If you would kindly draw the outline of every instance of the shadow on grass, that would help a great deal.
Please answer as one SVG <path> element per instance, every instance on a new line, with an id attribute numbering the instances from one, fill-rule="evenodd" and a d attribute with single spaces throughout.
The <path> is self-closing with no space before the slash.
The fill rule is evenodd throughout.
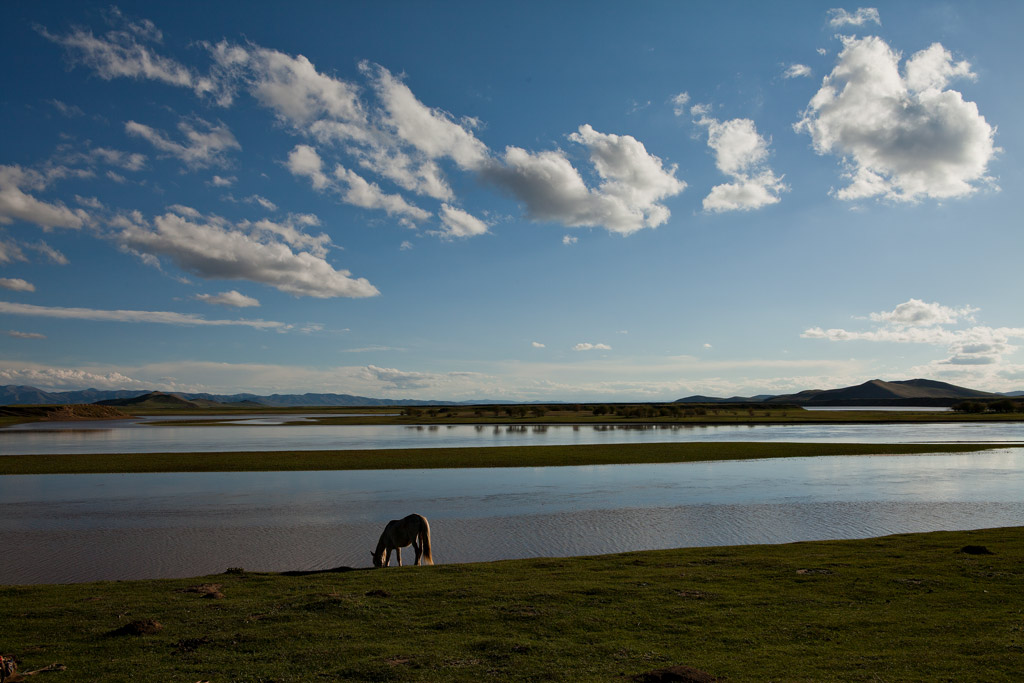
<path id="1" fill-rule="evenodd" d="M 364 571 L 372 569 L 368 567 L 356 568 L 345 566 L 336 567 L 336 568 L 316 570 L 298 570 L 282 572 L 280 574 L 281 576 L 298 577 L 322 574 L 341 573 Z"/>

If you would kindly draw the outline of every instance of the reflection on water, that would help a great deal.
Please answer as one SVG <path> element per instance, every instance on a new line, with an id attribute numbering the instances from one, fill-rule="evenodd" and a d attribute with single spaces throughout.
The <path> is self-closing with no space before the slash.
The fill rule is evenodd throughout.
<path id="1" fill-rule="evenodd" d="M 958 443 L 977 442 L 1024 443 L 1024 422 L 989 423 L 884 424 L 714 425 L 513 425 L 412 425 L 304 425 L 276 426 L 280 420 L 292 421 L 301 416 L 261 416 L 257 425 L 247 419 L 225 427 L 161 425 L 172 418 L 104 421 L 95 423 L 65 422 L 33 423 L 0 430 L 0 455 L 72 453 L 122 453 L 372 449 L 423 448 L 452 448 L 476 446 L 565 445 L 706 441 L 823 442 L 871 443 Z"/>
<path id="2" fill-rule="evenodd" d="M 387 520 L 415 511 L 430 518 L 438 562 L 465 562 L 521 557 L 577 555 L 660 548 L 864 537 L 903 532 L 1024 525 L 1024 447 L 979 453 L 920 456 L 868 456 L 649 465 L 447 470 L 60 475 L 0 477 L 0 546 L 6 551 L 0 569 L 0 584 L 187 576 L 221 572 L 232 566 L 268 571 L 305 570 L 368 565 L 368 554 Z"/>

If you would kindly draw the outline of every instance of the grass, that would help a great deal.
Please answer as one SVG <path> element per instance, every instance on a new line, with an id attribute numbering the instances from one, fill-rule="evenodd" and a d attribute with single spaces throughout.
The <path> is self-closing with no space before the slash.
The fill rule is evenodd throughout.
<path id="1" fill-rule="evenodd" d="M 854 455 L 893 455 L 979 451 L 1006 447 L 1006 444 L 859 444 L 841 443 L 687 442 L 675 443 L 484 447 L 440 449 L 394 449 L 315 451 L 106 454 L 15 455 L 0 457 L 0 475 L 35 474 L 276 471 L 462 468 L 469 467 L 529 467 L 682 462 L 813 456 Z"/>
<path id="2" fill-rule="evenodd" d="M 604 556 L 284 575 L 238 572 L 195 579 L 0 587 L 0 649 L 19 658 L 24 671 L 61 661 L 69 671 L 42 676 L 45 680 L 276 682 L 335 680 L 386 681 L 627 681 L 636 674 L 671 665 L 687 665 L 733 681 L 1017 681 L 1024 668 L 1024 528 L 890 536 L 878 539 L 641 552 Z M 119 629 L 136 620 L 156 620 L 163 628 L 151 635 L 117 635 Z M 994 555 L 959 552 L 968 545 L 984 546 Z"/>

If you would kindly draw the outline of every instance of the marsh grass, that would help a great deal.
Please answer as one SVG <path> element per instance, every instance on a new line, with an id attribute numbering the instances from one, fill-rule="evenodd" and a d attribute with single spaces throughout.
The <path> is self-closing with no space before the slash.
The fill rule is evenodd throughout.
<path id="1" fill-rule="evenodd" d="M 529 446 L 317 451 L 96 454 L 14 455 L 0 457 L 0 475 L 35 474 L 272 471 L 464 468 L 469 467 L 528 467 L 658 463 L 838 455 L 895 455 L 981 451 L 1007 447 L 1008 444 L 891 444 L 724 442 L 687 442 L 679 443 L 565 445 L 559 446 Z"/>
<path id="2" fill-rule="evenodd" d="M 660 667 L 685 664 L 733 681 L 1016 681 L 1024 668 L 1024 528 L 1007 528 L 782 545 L 680 549 L 588 557 L 281 575 L 238 571 L 204 578 L 84 584 L 0 587 L 0 651 L 17 655 L 26 670 L 61 661 L 69 671 L 45 676 L 49 680 L 286 682 L 328 680 L 395 681 L 618 681 Z M 150 635 L 112 635 L 130 622 L 156 620 L 164 628 Z M 960 552 L 967 545 L 982 546 L 993 555 Z M 208 597 L 212 585 L 222 598 Z"/>

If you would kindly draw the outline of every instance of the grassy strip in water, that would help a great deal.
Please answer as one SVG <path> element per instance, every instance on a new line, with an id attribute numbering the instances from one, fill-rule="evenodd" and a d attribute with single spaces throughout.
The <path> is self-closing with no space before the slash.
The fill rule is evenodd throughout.
<path id="1" fill-rule="evenodd" d="M 0 457 L 0 475 L 33 474 L 271 471 L 462 468 L 473 467 L 526 467 L 658 463 L 838 455 L 890 455 L 979 451 L 1006 447 L 1006 444 L 865 444 L 835 443 L 688 442 L 676 443 L 575 445 L 311 451 L 100 454 L 18 455 Z"/>
<path id="2" fill-rule="evenodd" d="M 22 671 L 60 662 L 69 668 L 58 680 L 287 682 L 322 680 L 455 681 L 504 680 L 627 681 L 637 674 L 672 665 L 687 665 L 732 681 L 1016 681 L 1024 667 L 1024 528 L 889 536 L 877 539 L 640 552 L 606 556 L 281 575 L 234 572 L 197 579 L 0 587 L 0 618 L 4 652 L 20 657 Z M 130 635 L 129 623 L 151 621 L 150 634 Z"/>

